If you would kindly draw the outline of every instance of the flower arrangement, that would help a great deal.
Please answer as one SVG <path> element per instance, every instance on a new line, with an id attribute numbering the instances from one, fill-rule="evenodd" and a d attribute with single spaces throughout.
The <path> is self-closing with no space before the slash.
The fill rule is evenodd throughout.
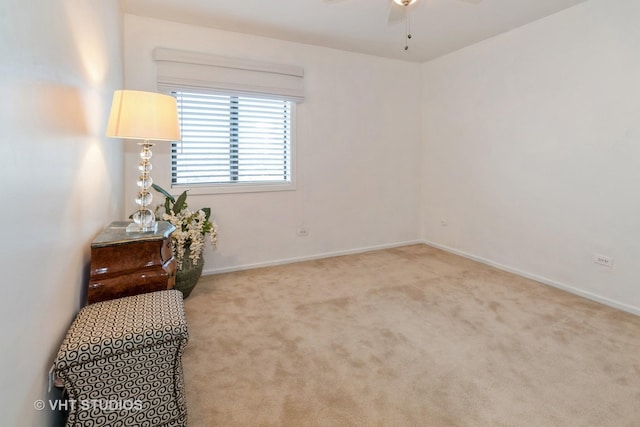
<path id="1" fill-rule="evenodd" d="M 185 191 L 175 198 L 160 186 L 154 184 L 151 186 L 165 197 L 164 205 L 158 205 L 156 208 L 156 217 L 162 207 L 165 210 L 161 217 L 164 220 L 169 222 L 177 228 L 172 234 L 172 239 L 174 255 L 176 259 L 178 270 L 182 269 L 185 253 L 188 246 L 190 249 L 189 257 L 195 266 L 201 258 L 205 245 L 205 238 L 207 234 L 213 247 L 217 247 L 217 225 L 211 218 L 211 208 L 203 208 L 193 212 L 189 209 L 186 201 L 187 197 L 187 191 Z"/>

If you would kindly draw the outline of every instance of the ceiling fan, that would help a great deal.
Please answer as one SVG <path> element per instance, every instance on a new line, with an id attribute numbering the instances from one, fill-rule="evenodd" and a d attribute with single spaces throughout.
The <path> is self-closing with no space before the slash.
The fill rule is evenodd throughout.
<path id="1" fill-rule="evenodd" d="M 405 21 L 405 42 L 404 50 L 409 50 L 409 41 L 412 37 L 410 27 L 410 12 L 418 6 L 414 5 L 425 1 L 413 0 L 385 0 L 390 2 L 390 8 L 388 22 L 390 25 Z M 474 4 L 478 4 L 484 0 L 457 0 L 465 3 Z M 328 3 L 334 3 L 343 0 L 323 0 Z"/>
<path id="2" fill-rule="evenodd" d="M 406 13 L 415 8 L 414 4 L 420 0 L 391 0 L 390 10 L 388 19 L 389 23 L 393 23 L 401 21 L 404 19 Z M 458 1 L 471 4 L 478 4 L 484 0 L 456 0 Z M 419 2 L 423 4 L 423 1 Z"/>

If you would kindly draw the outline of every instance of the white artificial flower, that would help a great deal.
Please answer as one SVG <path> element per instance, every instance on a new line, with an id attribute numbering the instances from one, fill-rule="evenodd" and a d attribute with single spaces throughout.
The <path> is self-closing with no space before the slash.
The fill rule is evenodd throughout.
<path id="1" fill-rule="evenodd" d="M 186 248 L 188 245 L 191 252 L 189 256 L 193 264 L 197 264 L 202 256 L 205 244 L 205 235 L 207 234 L 204 230 L 206 223 L 206 215 L 204 211 L 200 210 L 193 212 L 186 207 L 176 214 L 164 213 L 162 219 L 174 225 L 176 229 L 172 235 L 172 239 L 174 248 L 174 253 L 177 263 L 177 268 L 181 269 L 183 265 Z M 210 221 L 212 225 L 211 230 L 207 232 L 210 234 L 210 241 L 213 247 L 217 246 L 217 226 L 214 221 Z"/>

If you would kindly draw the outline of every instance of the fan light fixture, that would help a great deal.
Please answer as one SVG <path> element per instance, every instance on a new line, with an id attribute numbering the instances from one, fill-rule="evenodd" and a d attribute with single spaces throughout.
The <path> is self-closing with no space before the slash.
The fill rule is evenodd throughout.
<path id="1" fill-rule="evenodd" d="M 412 38 L 411 30 L 410 13 L 412 8 L 408 7 L 416 3 L 419 0 L 387 0 L 390 7 L 389 19 L 388 20 L 389 24 L 404 21 L 405 25 L 405 44 L 404 49 L 405 51 L 409 50 L 409 42 Z M 457 0 L 469 4 L 473 4 L 477 5 L 484 0 Z M 337 2 L 343 0 L 324 0 L 325 2 L 330 3 Z"/>

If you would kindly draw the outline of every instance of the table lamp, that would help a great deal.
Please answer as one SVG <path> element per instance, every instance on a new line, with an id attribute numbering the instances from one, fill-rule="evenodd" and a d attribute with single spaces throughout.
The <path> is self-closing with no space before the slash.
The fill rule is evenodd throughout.
<path id="1" fill-rule="evenodd" d="M 175 141 L 180 140 L 180 131 L 176 99 L 171 96 L 158 93 L 128 90 L 117 90 L 114 94 L 106 135 L 110 137 L 139 140 L 138 144 L 141 146 L 139 169 L 140 174 L 137 182 L 138 190 L 135 202 L 139 207 L 132 217 L 133 221 L 127 228 L 126 232 L 154 232 L 158 229 L 153 211 L 149 209 L 153 196 L 150 191 L 153 181 L 150 176 L 152 166 L 150 160 L 152 156 L 151 148 L 155 141 Z"/>

